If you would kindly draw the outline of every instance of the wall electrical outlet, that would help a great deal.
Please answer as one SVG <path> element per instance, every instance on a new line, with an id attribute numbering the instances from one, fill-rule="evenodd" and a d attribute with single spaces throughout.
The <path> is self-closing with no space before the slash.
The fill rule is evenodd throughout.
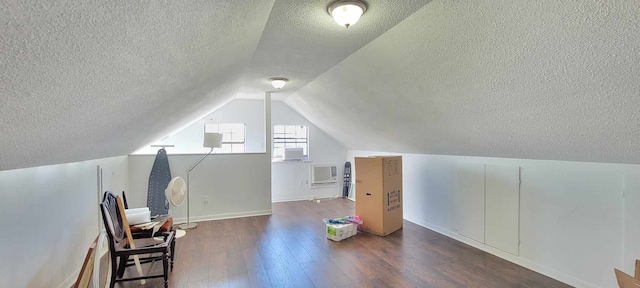
<path id="1" fill-rule="evenodd" d="M 209 202 L 209 197 L 208 196 L 204 196 L 203 200 L 204 204 L 208 204 Z"/>

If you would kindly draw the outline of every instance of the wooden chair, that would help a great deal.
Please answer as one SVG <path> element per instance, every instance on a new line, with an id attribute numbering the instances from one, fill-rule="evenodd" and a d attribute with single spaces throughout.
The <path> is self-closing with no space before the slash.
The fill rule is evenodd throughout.
<path id="1" fill-rule="evenodd" d="M 135 239 L 140 238 L 155 237 L 155 235 L 151 235 L 152 231 L 153 230 L 143 230 L 138 228 L 132 227 L 131 228 Z M 170 232 L 173 231 L 172 224 L 173 226 L 173 220 L 171 215 L 159 215 L 162 216 L 168 216 L 166 222 L 159 228 L 158 233 L 166 232 Z M 122 196 L 123 202 L 125 209 L 129 209 L 129 208 L 125 191 L 122 191 Z"/>
<path id="2" fill-rule="evenodd" d="M 162 234 L 163 242 L 146 246 L 135 248 L 126 217 L 124 213 L 124 207 L 121 198 L 110 192 L 106 191 L 100 207 L 109 242 L 111 264 L 111 278 L 110 287 L 113 288 L 117 282 L 129 281 L 162 277 L 164 278 L 164 286 L 168 288 L 169 259 L 171 256 L 171 244 L 174 240 L 174 233 L 171 232 Z M 163 274 L 123 278 L 125 268 L 134 265 L 129 257 L 134 257 L 140 264 L 147 263 L 157 260 L 162 260 L 163 266 Z"/>
<path id="3" fill-rule="evenodd" d="M 174 241 L 171 242 L 171 248 L 170 267 L 172 272 L 174 266 L 175 248 L 175 241 L 176 237 L 175 232 L 172 227 L 173 223 L 172 216 L 168 215 L 160 215 L 163 216 L 168 216 L 165 222 L 158 230 L 154 235 L 152 229 L 144 230 L 130 225 L 132 236 L 135 239 L 159 237 L 166 233 L 174 233 Z M 125 209 L 129 209 L 125 191 L 122 191 L 122 198 Z M 153 219 L 152 219 L 152 221 L 158 221 Z"/>

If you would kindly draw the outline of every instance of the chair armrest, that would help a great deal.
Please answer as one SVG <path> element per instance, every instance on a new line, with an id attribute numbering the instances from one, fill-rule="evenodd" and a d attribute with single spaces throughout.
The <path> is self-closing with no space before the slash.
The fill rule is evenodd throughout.
<path id="1" fill-rule="evenodd" d="M 165 238 L 163 239 L 167 239 L 167 237 L 170 237 L 175 238 L 175 232 L 176 234 L 175 230 L 170 230 L 172 231 L 162 232 L 156 233 L 156 235 L 163 237 Z"/>
<path id="2" fill-rule="evenodd" d="M 174 232 L 163 232 L 162 234 L 164 238 L 164 242 L 156 245 L 168 246 L 170 245 L 174 238 Z"/>
<path id="3" fill-rule="evenodd" d="M 169 233 L 165 239 L 164 242 L 149 246 L 141 247 L 132 249 L 130 248 L 122 248 L 118 249 L 117 253 L 120 254 L 127 255 L 144 254 L 162 252 L 166 251 L 170 245 L 174 238 L 173 233 Z"/>

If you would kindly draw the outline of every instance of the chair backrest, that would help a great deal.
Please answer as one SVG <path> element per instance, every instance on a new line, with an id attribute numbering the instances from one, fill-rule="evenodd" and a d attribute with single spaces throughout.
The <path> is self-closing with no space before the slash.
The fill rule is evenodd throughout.
<path id="1" fill-rule="evenodd" d="M 115 245 L 109 249 L 113 249 L 116 247 L 122 247 L 126 245 L 126 239 L 125 230 L 122 219 L 117 202 L 117 198 L 118 196 L 109 191 L 106 191 L 102 202 L 100 205 L 102 213 L 104 223 L 110 242 L 110 246 Z"/>
<path id="2" fill-rule="evenodd" d="M 124 207 L 125 209 L 129 209 L 126 195 L 125 191 L 122 191 L 122 196 Z"/>

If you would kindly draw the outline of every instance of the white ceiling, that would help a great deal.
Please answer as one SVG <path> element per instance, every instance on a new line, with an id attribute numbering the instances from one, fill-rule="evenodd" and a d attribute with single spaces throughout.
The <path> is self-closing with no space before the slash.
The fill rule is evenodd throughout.
<path id="1" fill-rule="evenodd" d="M 285 88 L 271 95 L 273 100 L 281 100 L 308 83 L 419 9 L 430 1 L 424 0 L 414 0 L 392 1 L 372 0 L 368 1 L 368 10 L 355 25 L 347 29 L 336 24 L 328 13 L 327 7 L 336 0 L 301 1 L 297 0 L 278 0 L 274 4 L 251 62 L 242 80 L 237 98 L 256 99 L 263 99 L 264 91 L 274 90 L 267 80 L 272 77 L 281 76 L 290 79 Z"/>
<path id="2" fill-rule="evenodd" d="M 127 154 L 201 117 L 234 98 L 254 98 L 271 88 L 265 79 L 280 75 L 292 80 L 273 97 L 282 100 L 348 148 L 404 152 L 609 162 L 640 163 L 640 92 L 639 29 L 640 1 L 555 1 L 493 0 L 471 1 L 367 1 L 369 9 L 359 22 L 347 30 L 336 25 L 326 12 L 329 0 L 304 1 L 286 0 L 233 0 L 150 2 L 142 1 L 40 1 L 0 2 L 0 170 L 76 161 Z"/>
<path id="3" fill-rule="evenodd" d="M 165 2 L 131 1 L 4 1 L 0 2 L 0 104 L 0 170 L 76 161 L 127 154 L 209 113 L 235 97 L 245 95 L 261 95 L 271 88 L 265 79 L 278 75 L 292 79 L 284 93 L 301 87 L 423 6 L 427 1 L 405 1 L 400 5 L 391 5 L 385 1 L 370 1 L 370 10 L 359 23 L 347 30 L 333 23 L 326 11 L 329 1 L 257 0 L 174 1 Z"/>
<path id="4" fill-rule="evenodd" d="M 560 1 L 488 0 L 484 1 L 434 1 L 361 49 L 286 99 L 286 103 L 347 147 L 364 150 L 419 153 L 624 163 L 640 163 L 640 32 L 640 1 Z"/>

